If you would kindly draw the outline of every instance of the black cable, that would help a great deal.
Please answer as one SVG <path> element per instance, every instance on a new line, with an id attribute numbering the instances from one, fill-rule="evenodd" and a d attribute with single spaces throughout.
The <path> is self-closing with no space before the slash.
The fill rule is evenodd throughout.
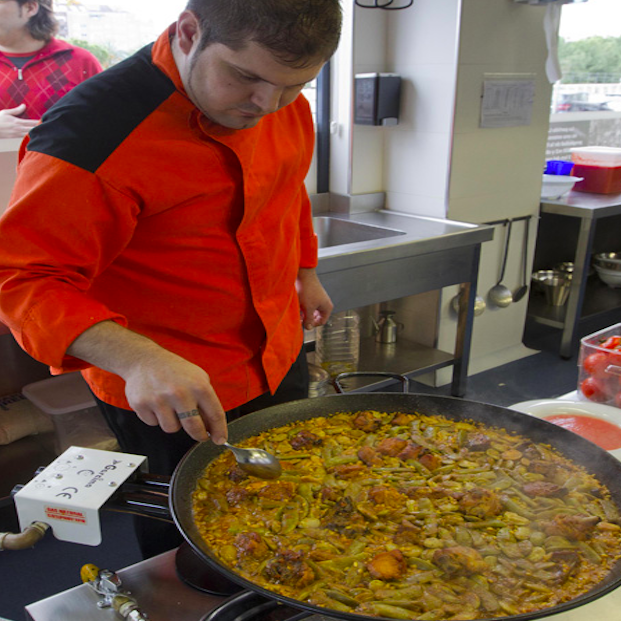
<path id="1" fill-rule="evenodd" d="M 386 0 L 383 2 L 380 0 L 369 0 L 373 3 L 369 4 L 364 4 L 359 0 L 355 0 L 355 5 L 361 8 L 371 9 L 394 10 L 400 10 L 410 8 L 413 4 L 414 0 L 408 0 L 407 4 L 399 6 L 391 6 L 395 0 Z"/>

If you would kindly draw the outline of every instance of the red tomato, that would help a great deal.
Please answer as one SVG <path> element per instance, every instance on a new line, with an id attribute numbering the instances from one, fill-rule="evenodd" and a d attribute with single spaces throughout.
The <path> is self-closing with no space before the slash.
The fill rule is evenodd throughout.
<path id="1" fill-rule="evenodd" d="M 621 348 L 621 336 L 611 336 L 606 339 L 601 345 L 602 348 L 609 349 L 617 349 Z"/>
<path id="2" fill-rule="evenodd" d="M 609 364 L 621 367 L 621 349 L 614 349 L 608 354 L 609 358 Z"/>
<path id="3" fill-rule="evenodd" d="M 588 377 L 583 380 L 580 386 L 580 389 L 583 395 L 588 399 L 595 402 L 601 402 L 606 401 L 607 398 L 605 386 L 599 379 L 592 377 Z"/>
<path id="4" fill-rule="evenodd" d="M 604 377 L 606 369 L 610 364 L 608 354 L 597 352 L 587 356 L 583 362 L 583 369 L 590 375 L 598 377 Z"/>
<path id="5" fill-rule="evenodd" d="M 616 336 L 616 335 L 608 338 L 599 346 L 612 352 L 609 355 L 610 364 L 613 364 L 617 366 L 621 366 L 621 336 Z"/>

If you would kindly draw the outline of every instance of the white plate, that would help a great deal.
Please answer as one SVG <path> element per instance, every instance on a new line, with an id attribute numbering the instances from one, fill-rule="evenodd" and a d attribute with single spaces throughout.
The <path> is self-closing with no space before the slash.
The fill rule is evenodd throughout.
<path id="1" fill-rule="evenodd" d="M 566 400 L 560 399 L 546 399 L 525 401 L 509 406 L 509 408 L 514 410 L 540 418 L 544 418 L 556 414 L 572 414 L 589 416 L 607 421 L 621 428 L 621 409 L 611 406 L 603 404 L 584 401 Z M 621 461 L 621 448 L 607 451 Z"/>

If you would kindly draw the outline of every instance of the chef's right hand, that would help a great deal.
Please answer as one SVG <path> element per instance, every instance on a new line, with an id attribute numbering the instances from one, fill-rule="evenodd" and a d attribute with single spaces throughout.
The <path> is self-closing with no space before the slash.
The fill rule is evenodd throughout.
<path id="1" fill-rule="evenodd" d="M 214 443 L 221 444 L 227 439 L 226 415 L 207 374 L 203 369 L 166 350 L 162 350 L 162 354 L 151 360 L 137 364 L 125 374 L 126 388 L 126 396 L 131 407 L 143 422 L 151 426 L 159 425 L 167 434 L 176 432 L 183 428 L 195 441 L 202 442 L 211 438 Z"/>
<path id="2" fill-rule="evenodd" d="M 166 433 L 174 433 L 182 428 L 196 441 L 206 441 L 210 436 L 214 443 L 221 444 L 227 439 L 226 415 L 206 372 L 194 364 L 162 347 L 153 341 L 110 320 L 106 320 L 93 325 L 77 337 L 67 350 L 68 354 L 121 377 L 126 383 L 126 395 L 130 406 L 143 422 L 151 426 L 159 425 Z"/>
<path id="3" fill-rule="evenodd" d="M 40 122 L 36 119 L 23 119 L 18 117 L 26 110 L 25 104 L 21 104 L 14 108 L 9 108 L 0 110 L 0 138 L 8 139 L 15 138 L 22 138 L 34 127 Z"/>

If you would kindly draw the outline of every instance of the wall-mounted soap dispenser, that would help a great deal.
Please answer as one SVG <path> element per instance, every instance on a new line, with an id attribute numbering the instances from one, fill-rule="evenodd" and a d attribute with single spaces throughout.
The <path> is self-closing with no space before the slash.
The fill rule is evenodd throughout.
<path id="1" fill-rule="evenodd" d="M 367 73 L 355 75 L 354 112 L 354 123 L 361 125 L 397 125 L 399 118 L 401 83 L 401 77 L 391 73 Z"/>

